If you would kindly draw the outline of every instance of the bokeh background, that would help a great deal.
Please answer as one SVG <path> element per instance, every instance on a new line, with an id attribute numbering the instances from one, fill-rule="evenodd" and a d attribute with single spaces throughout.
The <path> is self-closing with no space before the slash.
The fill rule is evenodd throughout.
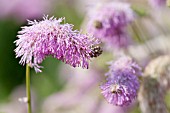
<path id="1" fill-rule="evenodd" d="M 27 19 L 31 20 L 36 19 L 41 20 L 44 15 L 59 17 L 66 17 L 66 22 L 74 24 L 74 29 L 80 29 L 85 18 L 86 18 L 87 9 L 95 4 L 100 0 L 0 0 L 0 113 L 26 113 L 26 107 L 25 103 L 19 102 L 17 98 L 21 98 L 25 96 L 25 66 L 21 66 L 19 63 L 20 58 L 16 60 L 14 50 L 16 46 L 13 42 L 17 39 L 17 32 L 22 29 L 20 27 L 27 24 Z M 67 65 L 51 57 L 45 59 L 42 64 L 44 68 L 42 73 L 36 73 L 32 68 L 31 73 L 31 82 L 33 102 L 33 109 L 35 113 L 100 113 L 108 113 L 115 112 L 124 113 L 128 112 L 135 113 L 140 113 L 138 106 L 135 102 L 129 107 L 121 108 L 110 105 L 105 101 L 99 101 L 104 98 L 101 96 L 99 86 L 103 78 L 98 76 L 98 74 L 103 73 L 108 66 L 104 62 L 110 61 L 112 57 L 108 54 L 103 58 L 102 54 L 96 61 L 100 61 L 100 64 L 92 64 L 91 67 L 93 67 L 90 71 L 77 68 L 78 69 L 74 69 Z M 139 0 L 129 0 L 138 6 L 145 7 L 146 1 Z M 96 69 L 101 69 L 98 73 L 93 71 L 94 67 Z M 170 96 L 166 96 L 166 100 L 170 100 Z M 140 2 L 142 1 L 142 5 Z M 105 66 L 103 69 L 103 65 Z"/>

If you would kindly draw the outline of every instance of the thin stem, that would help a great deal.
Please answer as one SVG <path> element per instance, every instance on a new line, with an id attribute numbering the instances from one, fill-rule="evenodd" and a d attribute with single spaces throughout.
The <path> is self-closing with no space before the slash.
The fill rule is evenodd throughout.
<path id="1" fill-rule="evenodd" d="M 132 26 L 132 29 L 134 32 L 137 38 L 140 42 L 147 42 L 145 41 L 149 38 L 145 35 L 145 31 L 144 33 L 143 31 L 140 27 L 140 25 L 138 25 L 138 22 L 137 24 L 136 20 Z M 151 53 L 152 57 L 155 56 L 155 52 L 154 54 L 152 47 L 153 49 L 152 45 L 148 45 L 148 43 L 145 43 L 145 46 L 148 52 Z M 139 33 L 139 34 L 138 35 L 138 33 Z"/>
<path id="2" fill-rule="evenodd" d="M 30 68 L 28 64 L 26 66 L 26 87 L 27 101 L 27 106 L 28 112 L 26 113 L 32 113 L 31 106 L 31 94 L 30 81 Z"/>

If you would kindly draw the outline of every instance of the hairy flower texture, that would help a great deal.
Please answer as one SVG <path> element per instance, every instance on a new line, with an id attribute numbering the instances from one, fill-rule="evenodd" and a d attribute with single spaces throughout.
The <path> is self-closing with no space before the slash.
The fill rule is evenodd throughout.
<path id="1" fill-rule="evenodd" d="M 126 74 L 128 73 L 132 75 L 140 76 L 142 73 L 142 69 L 137 63 L 133 61 L 133 59 L 127 56 L 124 56 L 120 58 L 114 62 L 111 62 L 110 68 L 109 72 L 105 74 L 106 76 L 111 77 L 113 76 L 109 76 L 113 74 L 116 75 L 120 73 L 118 72 L 123 72 L 121 73 Z"/>
<path id="2" fill-rule="evenodd" d="M 45 16 L 43 21 L 28 21 L 28 26 L 22 27 L 22 29 L 19 33 L 18 37 L 19 39 L 15 41 L 17 48 L 15 49 L 16 55 L 16 57 L 21 57 L 20 64 L 28 64 L 35 69 L 36 72 L 41 72 L 39 64 L 48 56 L 50 55 L 64 62 L 73 66 L 73 67 L 77 67 L 88 68 L 88 60 L 90 60 L 90 56 L 92 52 L 91 46 L 94 46 L 100 43 L 100 42 L 93 37 L 87 34 L 82 34 L 78 31 L 77 30 L 73 30 L 73 25 L 68 23 L 62 24 L 61 23 L 64 19 L 65 18 L 54 19 L 56 18 L 52 17 L 48 19 L 48 16 Z"/>
<path id="3" fill-rule="evenodd" d="M 105 98 L 109 103 L 114 105 L 121 106 L 129 105 L 132 101 L 133 100 L 137 97 L 137 91 L 139 88 L 138 74 L 139 75 L 141 75 L 141 68 L 134 62 L 133 62 L 131 58 L 127 57 L 122 57 L 113 63 L 110 67 L 110 69 L 108 73 L 106 73 L 107 78 L 107 82 L 100 87 L 102 91 L 102 93 Z"/>
<path id="4" fill-rule="evenodd" d="M 89 16 L 89 22 L 87 25 L 87 31 L 95 36 L 95 37 L 100 38 L 104 41 L 108 43 L 113 47 L 119 48 L 123 47 L 127 47 L 131 40 L 127 32 L 127 25 L 133 21 L 134 19 L 134 14 L 129 4 L 125 3 L 117 2 L 113 2 L 109 3 L 106 3 L 99 7 L 94 9 L 94 11 L 90 11 Z"/>
<path id="5" fill-rule="evenodd" d="M 154 8 L 156 8 L 154 9 L 160 8 L 164 6 L 165 6 L 166 2 L 166 0 L 149 0 L 149 4 Z"/>

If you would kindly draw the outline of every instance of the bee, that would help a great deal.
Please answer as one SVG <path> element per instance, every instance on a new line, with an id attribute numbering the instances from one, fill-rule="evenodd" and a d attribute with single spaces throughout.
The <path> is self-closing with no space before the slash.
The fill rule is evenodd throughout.
<path id="1" fill-rule="evenodd" d="M 100 46 L 92 46 L 90 47 L 92 51 L 90 54 L 89 54 L 91 58 L 96 57 L 97 57 L 102 54 L 103 51 L 102 50 Z"/>
<path id="2" fill-rule="evenodd" d="M 112 85 L 110 88 L 111 93 L 116 94 L 121 94 L 122 92 L 119 88 L 119 86 L 117 85 Z"/>
<path id="3" fill-rule="evenodd" d="M 94 22 L 94 27 L 97 29 L 102 29 L 103 27 L 103 26 L 102 22 L 101 22 L 97 20 L 95 21 Z"/>

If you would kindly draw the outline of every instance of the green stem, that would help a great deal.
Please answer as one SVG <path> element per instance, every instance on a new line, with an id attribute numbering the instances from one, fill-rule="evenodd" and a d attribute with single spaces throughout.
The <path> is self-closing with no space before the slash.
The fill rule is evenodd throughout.
<path id="1" fill-rule="evenodd" d="M 26 113 L 32 113 L 31 106 L 31 94 L 30 81 L 30 68 L 28 64 L 26 66 L 26 87 L 27 101 L 27 106 L 28 112 Z"/>
<path id="2" fill-rule="evenodd" d="M 139 26 L 137 21 L 134 21 L 134 23 L 132 27 L 133 31 L 134 29 L 135 34 L 138 39 L 139 40 L 144 43 L 144 41 L 145 43 L 147 39 L 147 35 L 146 37 L 145 32 L 142 32 L 144 31 L 140 28 L 140 24 Z M 154 53 L 153 52 L 150 44 L 149 46 L 146 42 L 145 45 L 145 46 L 150 53 Z M 138 35 L 138 33 L 139 33 L 139 34 Z"/>
<path id="3" fill-rule="evenodd" d="M 147 10 L 143 8 L 138 6 L 132 5 L 131 7 L 132 9 L 137 15 L 141 17 L 148 16 L 148 12 L 146 11 Z"/>

